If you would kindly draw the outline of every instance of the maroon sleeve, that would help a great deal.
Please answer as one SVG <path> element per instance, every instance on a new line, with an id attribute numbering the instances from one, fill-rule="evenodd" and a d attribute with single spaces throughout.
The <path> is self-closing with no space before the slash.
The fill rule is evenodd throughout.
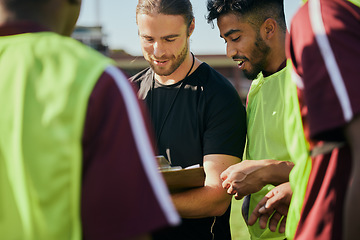
<path id="1" fill-rule="evenodd" d="M 105 72 L 99 80 L 90 96 L 83 135 L 83 177 L 81 203 L 81 213 L 84 239 L 122 239 L 150 232 L 158 228 L 178 222 L 178 216 L 173 207 L 165 185 L 157 171 L 153 151 L 146 131 L 136 133 L 141 125 L 134 126 L 134 122 L 145 122 L 141 114 L 136 117 L 132 111 L 139 110 L 139 104 L 132 87 L 125 90 L 119 87 L 119 81 L 130 86 L 129 82 L 122 74 L 118 74 L 118 79 L 111 74 Z M 151 151 L 151 156 L 145 151 L 147 146 Z M 149 168 L 156 171 L 149 173 Z M 130 95 L 130 99 L 125 95 Z"/>
<path id="2" fill-rule="evenodd" d="M 357 81 L 360 75 L 360 67 L 357 67 L 360 53 L 360 46 L 359 42 L 360 36 L 360 9 L 348 1 L 336 0 L 331 1 L 319 0 L 321 5 L 319 12 L 314 6 L 311 11 L 309 2 L 304 5 L 293 18 L 290 34 L 290 50 L 289 55 L 292 60 L 296 71 L 303 80 L 306 104 L 308 104 L 310 133 L 311 137 L 322 140 L 342 140 L 342 128 L 346 124 L 355 116 L 360 113 L 360 95 L 358 92 L 360 81 Z M 324 32 L 321 32 L 323 26 Z"/>

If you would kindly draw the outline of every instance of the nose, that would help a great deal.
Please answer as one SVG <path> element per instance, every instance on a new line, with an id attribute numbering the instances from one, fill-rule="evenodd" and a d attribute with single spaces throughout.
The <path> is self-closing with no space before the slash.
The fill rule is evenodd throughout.
<path id="1" fill-rule="evenodd" d="M 230 59 L 231 58 L 237 55 L 237 51 L 236 48 L 232 46 L 232 44 L 227 43 L 226 52 L 227 50 L 227 55 Z"/>
<path id="2" fill-rule="evenodd" d="M 165 51 L 165 50 L 161 43 L 159 42 L 155 42 L 153 46 L 153 52 L 154 56 L 158 59 L 162 57 L 163 55 L 164 57 Z"/>

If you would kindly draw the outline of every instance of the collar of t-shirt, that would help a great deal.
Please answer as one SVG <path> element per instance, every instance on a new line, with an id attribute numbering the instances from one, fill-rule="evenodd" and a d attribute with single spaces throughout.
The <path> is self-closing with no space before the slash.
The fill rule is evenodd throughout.
<path id="1" fill-rule="evenodd" d="M 281 71 L 279 70 L 281 70 L 286 67 L 286 65 L 287 61 L 285 60 L 279 67 L 277 71 L 275 72 L 274 73 Z M 263 71 L 262 73 L 264 77 L 267 77 L 273 74 L 273 73 L 272 73 Z"/>
<path id="2" fill-rule="evenodd" d="M 0 36 L 16 35 L 17 34 L 27 33 L 38 32 L 49 31 L 49 29 L 47 29 L 39 24 L 33 22 L 27 21 L 16 21 L 18 22 L 5 23 L 7 24 L 0 25 Z"/>

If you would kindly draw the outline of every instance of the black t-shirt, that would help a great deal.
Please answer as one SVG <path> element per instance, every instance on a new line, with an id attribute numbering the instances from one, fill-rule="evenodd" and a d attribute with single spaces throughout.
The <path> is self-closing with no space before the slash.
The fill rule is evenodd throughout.
<path id="1" fill-rule="evenodd" d="M 238 94 L 229 81 L 204 62 L 192 74 L 183 80 L 173 85 L 163 85 L 154 80 L 154 72 L 149 67 L 131 78 L 139 87 L 138 97 L 145 101 L 149 109 L 157 140 L 158 155 L 162 155 L 171 160 L 173 166 L 187 167 L 196 164 L 203 165 L 203 156 L 211 154 L 225 154 L 242 158 L 246 135 L 246 112 Z M 157 239 L 212 239 L 210 229 L 214 219 L 209 217 L 202 219 L 183 219 L 183 224 L 179 227 L 180 231 L 173 230 L 170 238 L 153 238 Z M 225 215 L 217 219 L 214 227 L 215 239 L 223 240 L 230 239 L 229 220 L 229 210 Z M 222 227 L 226 229 L 215 233 Z"/>

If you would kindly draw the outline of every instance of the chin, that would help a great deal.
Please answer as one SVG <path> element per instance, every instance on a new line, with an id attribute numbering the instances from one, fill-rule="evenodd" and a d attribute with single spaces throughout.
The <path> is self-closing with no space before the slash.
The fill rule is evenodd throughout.
<path id="1" fill-rule="evenodd" d="M 252 80 L 256 79 L 258 75 L 259 74 L 249 73 L 244 71 L 244 74 L 247 79 Z"/>
<path id="2" fill-rule="evenodd" d="M 171 75 L 174 71 L 173 69 L 164 69 L 163 67 L 163 69 L 153 65 L 154 64 L 150 64 L 151 67 L 156 74 L 160 76 L 167 76 Z"/>

